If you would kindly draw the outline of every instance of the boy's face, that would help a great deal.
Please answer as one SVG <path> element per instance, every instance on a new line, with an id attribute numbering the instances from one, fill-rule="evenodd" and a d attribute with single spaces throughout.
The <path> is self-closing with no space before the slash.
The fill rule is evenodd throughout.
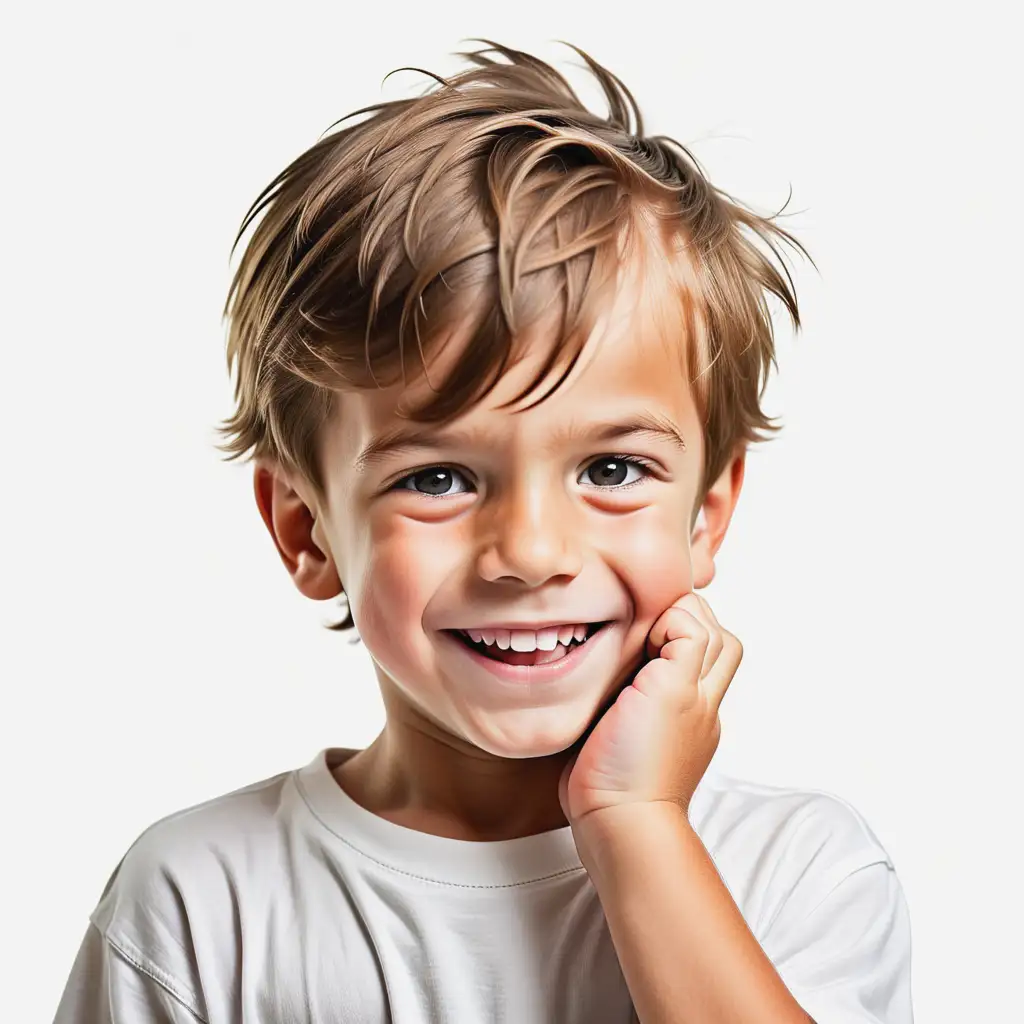
<path id="1" fill-rule="evenodd" d="M 456 746 L 465 744 L 504 758 L 540 757 L 569 748 L 629 678 L 643 657 L 647 633 L 664 610 L 686 593 L 711 581 L 713 556 L 739 490 L 738 479 L 714 539 L 689 534 L 703 466 L 701 423 L 687 381 L 680 317 L 669 317 L 661 283 L 622 286 L 598 342 L 590 341 L 570 379 L 544 402 L 522 413 L 498 408 L 531 381 L 547 351 L 536 343 L 483 402 L 441 429 L 404 420 L 395 412 L 429 395 L 427 382 L 344 395 L 323 436 L 324 502 L 314 507 L 313 539 L 342 581 L 361 638 L 373 659 L 389 711 Z M 503 652 L 501 628 L 587 625 L 606 624 L 582 645 L 531 654 Z M 360 455 L 397 429 L 420 435 L 414 447 L 380 451 L 370 460 Z M 490 649 L 501 661 L 473 649 L 461 629 L 495 634 Z M 451 352 L 429 368 L 432 382 L 442 380 Z M 509 662 L 548 662 L 541 667 L 509 666 Z"/>

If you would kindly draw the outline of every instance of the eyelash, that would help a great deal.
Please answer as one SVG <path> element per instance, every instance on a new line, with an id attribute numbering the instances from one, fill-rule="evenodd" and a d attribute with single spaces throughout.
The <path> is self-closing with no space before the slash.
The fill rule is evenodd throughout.
<path id="1" fill-rule="evenodd" d="M 655 469 L 655 463 L 641 456 L 613 454 L 606 454 L 591 460 L 584 470 L 603 461 L 615 461 L 632 465 L 644 471 L 644 475 L 631 482 L 610 487 L 596 487 L 592 489 L 619 492 L 623 491 L 645 482 Z M 424 498 L 435 500 L 450 498 L 451 494 L 430 494 L 403 487 L 405 483 L 421 473 L 433 469 L 454 469 L 468 477 L 468 473 L 450 464 L 440 463 L 425 466 L 406 474 L 386 489 L 390 491 L 405 490 Z"/>

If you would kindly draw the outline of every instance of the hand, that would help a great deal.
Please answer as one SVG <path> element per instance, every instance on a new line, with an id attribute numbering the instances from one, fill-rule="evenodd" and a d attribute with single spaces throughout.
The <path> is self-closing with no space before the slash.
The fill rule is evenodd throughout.
<path id="1" fill-rule="evenodd" d="M 577 755 L 567 765 L 560 779 L 559 798 L 569 824 L 578 825 L 584 817 L 627 804 L 672 803 L 685 811 L 718 746 L 720 736 L 719 707 L 743 656 L 740 641 L 719 624 L 705 599 L 689 592 L 661 615 L 650 632 L 647 643 L 648 660 L 596 724 Z"/>

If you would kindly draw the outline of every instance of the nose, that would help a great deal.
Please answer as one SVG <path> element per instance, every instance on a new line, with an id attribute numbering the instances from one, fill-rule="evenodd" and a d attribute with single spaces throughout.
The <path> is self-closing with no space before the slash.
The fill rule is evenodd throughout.
<path id="1" fill-rule="evenodd" d="M 560 577 L 569 580 L 579 575 L 582 567 L 582 537 L 567 495 L 552 494 L 540 481 L 512 488 L 505 496 L 495 498 L 491 516 L 484 517 L 482 539 L 477 560 L 477 571 L 480 577 L 490 582 L 510 583 L 536 587 Z"/>

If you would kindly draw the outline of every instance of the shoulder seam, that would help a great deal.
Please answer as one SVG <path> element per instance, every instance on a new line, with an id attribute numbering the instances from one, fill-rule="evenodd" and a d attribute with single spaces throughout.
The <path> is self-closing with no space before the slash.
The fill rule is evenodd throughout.
<path id="1" fill-rule="evenodd" d="M 885 862 L 892 870 L 896 868 L 887 849 L 874 833 L 863 814 L 847 800 L 835 794 L 818 790 L 806 790 L 804 792 L 844 809 L 857 827 L 861 839 L 865 844 L 871 860 L 860 866 L 870 866 L 870 863 Z M 804 812 L 798 823 L 802 825 L 814 816 L 814 804 L 803 807 Z"/>
<path id="2" fill-rule="evenodd" d="M 119 955 L 135 969 L 148 977 L 162 988 L 194 1018 L 201 1024 L 208 1024 L 207 1019 L 196 1009 L 194 996 L 171 975 L 153 963 L 125 939 L 116 940 L 109 934 L 101 933 L 106 943 Z"/>
<path id="3" fill-rule="evenodd" d="M 884 866 L 889 874 L 896 875 L 893 865 L 887 859 L 878 859 L 859 864 L 851 869 L 845 870 L 837 880 L 827 890 L 824 894 L 804 916 L 804 920 L 816 912 L 823 903 L 827 901 L 834 892 L 845 882 L 854 875 L 873 867 L 880 865 Z"/>
<path id="4" fill-rule="evenodd" d="M 895 865 L 887 848 L 876 835 L 862 812 L 847 799 L 831 791 L 808 787 L 772 785 L 764 784 L 718 772 L 722 792 L 739 790 L 753 796 L 803 798 L 803 803 L 791 817 L 793 827 L 799 829 L 816 816 L 816 809 L 823 803 L 846 811 L 850 819 L 856 826 L 865 845 L 865 856 L 883 861 L 895 870 Z"/>

